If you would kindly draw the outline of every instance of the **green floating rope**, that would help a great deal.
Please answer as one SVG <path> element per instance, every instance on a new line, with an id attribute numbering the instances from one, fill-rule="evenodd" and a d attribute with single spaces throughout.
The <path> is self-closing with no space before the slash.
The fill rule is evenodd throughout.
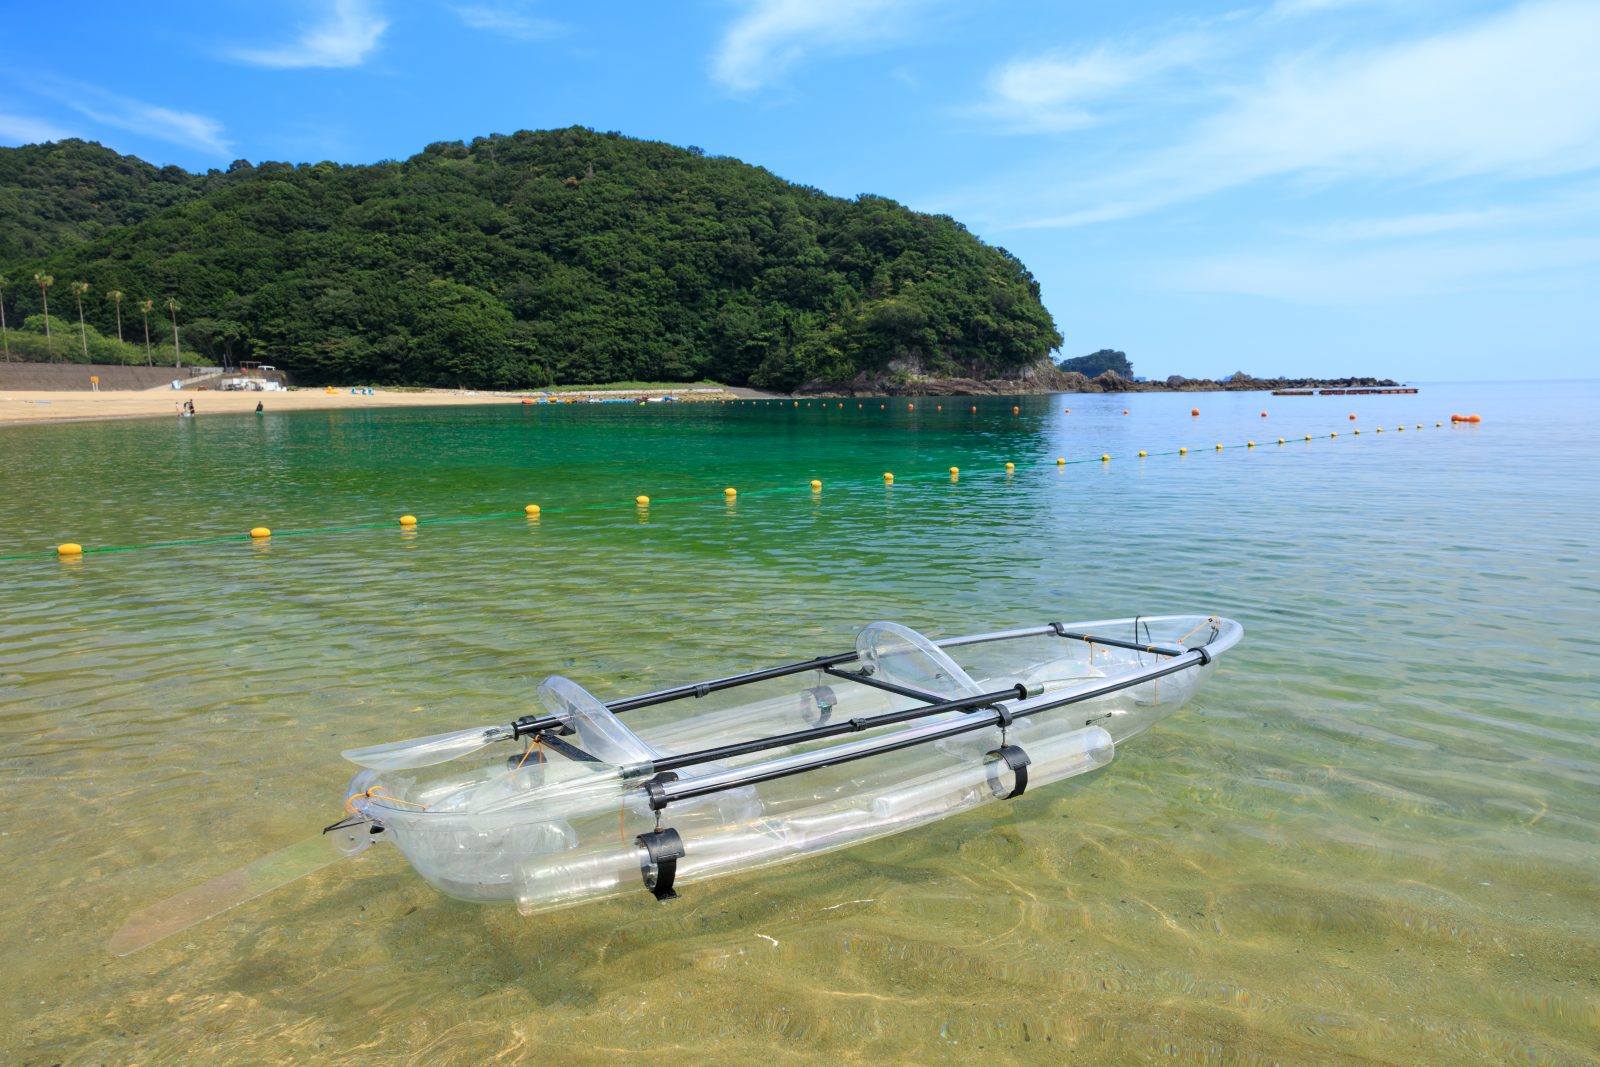
<path id="1" fill-rule="evenodd" d="M 168 540 L 131 545 L 83 547 L 81 555 L 127 552 L 222 543 L 264 541 L 250 533 Z M 271 538 L 343 533 L 395 528 L 397 523 L 392 521 L 273 531 Z M 474 522 L 525 516 L 519 511 L 420 519 L 414 525 L 433 525 Z M 538 515 L 612 509 L 628 505 L 617 502 L 566 505 L 540 509 Z M 739 491 L 738 497 L 821 491 L 806 486 L 781 486 Z M 651 499 L 650 504 L 694 503 L 735 499 L 720 495 L 697 495 Z M 0 562 L 61 557 L 57 550 L 0 555 Z M 955 477 L 945 472 L 922 472 L 905 475 L 894 475 L 894 482 L 941 479 Z M 1109 462 L 1110 454 L 1095 457 L 1061 460 L 1051 464 L 1056 467 Z M 1143 458 L 1188 455 L 1187 447 L 1163 452 L 1149 452 Z M 1218 446 L 1213 451 L 1254 447 L 1253 442 Z M 1336 433 L 1310 435 L 1309 440 L 1334 439 Z M 846 482 L 846 486 L 865 486 L 872 483 Z"/>

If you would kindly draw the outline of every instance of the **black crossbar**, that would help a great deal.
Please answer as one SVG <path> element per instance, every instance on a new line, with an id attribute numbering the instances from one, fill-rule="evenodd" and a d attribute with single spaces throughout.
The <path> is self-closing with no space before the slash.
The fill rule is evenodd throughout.
<path id="1" fill-rule="evenodd" d="M 1097 698 L 1210 662 L 1210 657 L 1201 649 L 1186 650 L 1194 658 L 1180 658 L 1163 666 L 1142 672 L 1135 677 L 1112 681 L 1091 689 L 1074 692 L 1054 701 L 1021 711 L 998 709 L 991 715 L 952 723 L 948 727 L 882 746 L 855 752 L 819 753 L 815 761 L 757 772 L 724 782 L 695 786 L 687 782 L 677 789 L 672 788 L 678 783 L 663 783 L 649 787 L 651 808 L 659 811 L 672 803 L 800 774 L 1002 725 L 1015 719 L 1030 717 L 1048 711 Z"/>
<path id="2" fill-rule="evenodd" d="M 734 744 L 682 754 L 653 761 L 651 767 L 654 772 L 673 771 L 689 766 L 855 732 L 859 732 L 954 711 L 963 711 L 1000 701 L 1021 699 L 1025 694 L 1025 688 L 1019 685 L 1004 690 L 864 717 Z"/>
<path id="3" fill-rule="evenodd" d="M 1184 648 L 1175 649 L 1146 644 L 1142 644 L 1096 635 L 1068 631 L 1063 628 L 1051 631 L 1063 638 L 1082 641 L 1114 647 L 1172 657 L 1176 657 L 1193 650 Z"/>
<path id="4" fill-rule="evenodd" d="M 872 677 L 869 674 L 843 671 L 831 667 L 824 669 L 826 673 L 839 678 L 929 703 L 934 703 L 943 700 L 941 696 Z"/>
<path id="5" fill-rule="evenodd" d="M 813 670 L 820 670 L 860 683 L 925 701 L 937 701 L 940 697 L 871 678 L 832 669 L 859 658 L 857 652 L 846 652 L 702 682 L 688 684 L 605 703 L 614 714 L 692 697 L 699 698 L 718 691 Z M 996 641 L 1049 634 L 1116 647 L 1174 657 L 1196 650 L 1163 648 L 1066 630 L 1059 622 L 1044 626 L 1002 633 L 983 639 Z M 561 719 L 555 716 L 527 716 L 513 722 L 513 738 L 520 738 L 562 727 Z M 935 643 L 942 647 L 973 643 L 959 638 Z"/>
<path id="6" fill-rule="evenodd" d="M 702 697 L 713 692 L 775 678 L 827 668 L 856 659 L 858 653 L 848 652 L 791 664 L 749 672 L 705 682 L 689 684 L 607 703 L 609 709 L 617 713 L 691 697 Z"/>

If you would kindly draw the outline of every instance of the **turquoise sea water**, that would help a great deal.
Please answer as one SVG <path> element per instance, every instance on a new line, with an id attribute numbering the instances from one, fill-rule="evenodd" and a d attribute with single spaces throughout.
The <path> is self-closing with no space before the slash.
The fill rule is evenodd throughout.
<path id="1" fill-rule="evenodd" d="M 1600 1043 L 1600 694 L 1591 660 L 1600 607 L 1600 383 L 1425 385 L 1417 396 L 1275 398 L 1262 394 L 1169 394 L 744 405 L 497 407 L 199 418 L 0 429 L 0 557 L 0 603 L 0 802 L 4 805 L 0 1059 L 12 1062 L 308 1061 L 606 1063 L 687 1055 L 700 1062 L 995 1062 L 1592 1063 Z M 898 837 L 765 872 L 697 885 L 670 906 L 639 897 L 530 918 L 440 898 L 389 848 L 334 865 L 135 955 L 110 957 L 105 942 L 131 911 L 302 840 L 335 818 L 351 771 L 338 750 L 521 715 L 538 679 L 564 672 L 606 697 L 846 648 L 860 623 L 893 618 L 937 636 L 1040 622 L 1190 611 L 1238 618 L 1247 635 L 1193 705 L 1124 748 L 1104 771 Z M 238 534 L 268 525 L 274 537 L 53 558 L 58 541 L 94 548 Z M 1482 413 L 1479 426 L 1450 426 L 1456 411 Z"/>

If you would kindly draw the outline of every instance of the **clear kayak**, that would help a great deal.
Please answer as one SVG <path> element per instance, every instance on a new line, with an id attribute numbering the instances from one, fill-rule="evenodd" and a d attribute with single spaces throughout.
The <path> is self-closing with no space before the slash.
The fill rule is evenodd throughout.
<path id="1" fill-rule="evenodd" d="M 345 817 L 327 830 L 346 853 L 393 842 L 425 880 L 451 897 L 475 901 L 514 901 L 525 914 L 638 891 L 669 900 L 687 883 L 820 853 L 909 829 L 978 805 L 1002 801 L 1109 764 L 1118 746 L 1182 706 L 1243 634 L 1238 623 L 1211 616 L 1183 615 L 1045 625 L 934 641 L 895 623 L 874 623 L 861 629 L 852 651 L 604 702 L 567 678 L 551 676 L 536 691 L 541 712 L 506 723 L 347 751 L 344 756 L 364 768 L 346 790 Z"/>

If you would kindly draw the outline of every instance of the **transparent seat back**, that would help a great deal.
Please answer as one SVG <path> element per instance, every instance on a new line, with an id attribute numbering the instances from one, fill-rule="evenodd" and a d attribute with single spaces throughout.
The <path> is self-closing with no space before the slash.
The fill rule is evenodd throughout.
<path id="1" fill-rule="evenodd" d="M 926 638 L 910 628 L 895 623 L 877 622 L 864 627 L 857 635 L 856 648 L 861 664 L 872 668 L 873 677 L 948 699 L 974 695 L 984 692 L 970 676 L 943 651 Z"/>
<path id="2" fill-rule="evenodd" d="M 659 759 L 663 754 L 640 738 L 620 721 L 602 702 L 580 686 L 563 676 L 551 676 L 540 685 L 536 693 L 538 699 L 548 712 L 561 720 L 563 726 L 576 734 L 578 747 L 605 763 L 622 766 Z"/>

